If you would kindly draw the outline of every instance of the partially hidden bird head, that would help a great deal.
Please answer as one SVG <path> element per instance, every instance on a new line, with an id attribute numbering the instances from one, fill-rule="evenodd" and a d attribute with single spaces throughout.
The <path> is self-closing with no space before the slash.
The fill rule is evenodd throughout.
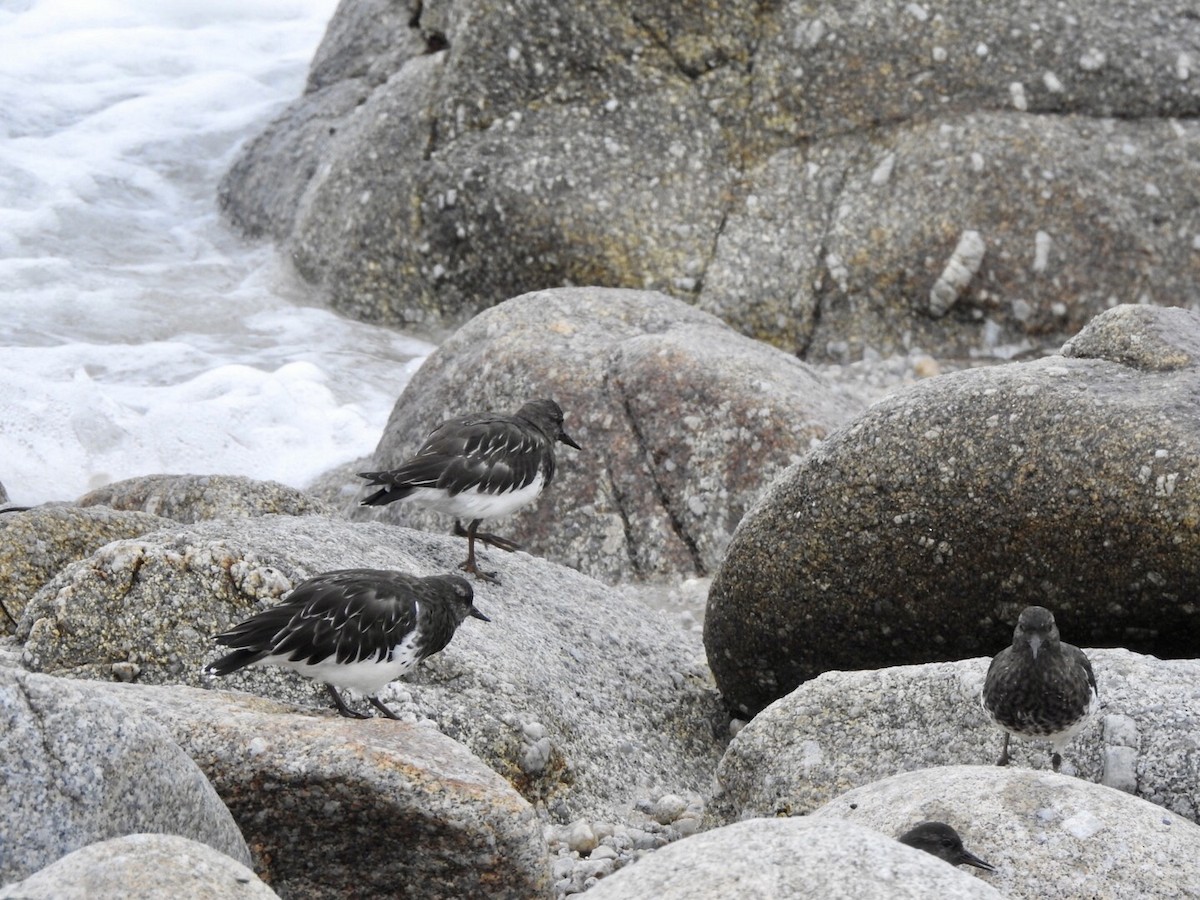
<path id="1" fill-rule="evenodd" d="M 452 599 L 456 620 L 460 624 L 469 616 L 487 622 L 492 621 L 473 605 L 474 592 L 472 586 L 465 578 L 455 575 L 434 576 L 442 581 L 446 586 Z"/>
<path id="2" fill-rule="evenodd" d="M 1014 633 L 1013 644 L 1014 650 L 1027 646 L 1035 660 L 1043 647 L 1056 647 L 1060 642 L 1060 636 L 1053 615 L 1048 609 L 1038 606 L 1031 606 L 1024 609 L 1020 615 Z"/>
<path id="3" fill-rule="evenodd" d="M 516 416 L 532 423 L 553 440 L 563 443 L 577 450 L 583 449 L 564 431 L 564 414 L 559 405 L 553 399 L 542 399 L 527 402 L 516 412 Z"/>
<path id="4" fill-rule="evenodd" d="M 931 821 L 921 823 L 903 834 L 897 839 L 902 843 L 932 854 L 953 865 L 965 864 L 991 872 L 996 871 L 993 866 L 966 850 L 958 833 L 950 826 L 944 823 Z"/>

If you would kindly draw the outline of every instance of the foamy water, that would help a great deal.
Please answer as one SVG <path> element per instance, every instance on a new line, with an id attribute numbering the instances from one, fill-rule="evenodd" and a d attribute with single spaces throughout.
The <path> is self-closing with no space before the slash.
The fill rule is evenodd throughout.
<path id="1" fill-rule="evenodd" d="M 219 222 L 215 188 L 242 141 L 256 134 L 275 112 L 301 93 L 308 65 L 336 4 L 333 0 L 109 0 L 7 0 L 0 8 L 0 410 L 0 479 L 15 504 L 68 500 L 112 480 L 156 472 L 242 474 L 301 486 L 320 473 L 373 450 L 397 395 L 431 346 L 392 331 L 344 320 L 323 308 L 286 270 L 268 246 L 250 246 Z"/>

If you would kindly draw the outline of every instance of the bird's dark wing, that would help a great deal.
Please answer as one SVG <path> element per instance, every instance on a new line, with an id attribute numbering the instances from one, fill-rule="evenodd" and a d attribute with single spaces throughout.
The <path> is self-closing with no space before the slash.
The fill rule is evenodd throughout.
<path id="1" fill-rule="evenodd" d="M 985 679 L 985 691 L 989 685 L 993 684 L 998 677 L 1000 672 L 1003 668 L 1008 657 L 1011 653 L 1011 648 L 1005 648 L 993 658 L 989 666 Z"/>
<path id="2" fill-rule="evenodd" d="M 419 579 L 400 573 L 356 569 L 325 573 L 302 583 L 278 606 L 261 613 L 216 637 L 219 643 L 258 654 L 241 665 L 272 655 L 286 656 L 292 662 L 318 663 L 330 657 L 341 663 L 360 661 L 390 651 L 416 624 L 416 612 L 411 593 L 412 583 Z"/>
<path id="3" fill-rule="evenodd" d="M 1072 645 L 1064 644 L 1063 648 L 1066 654 L 1078 665 L 1082 666 L 1086 673 L 1088 681 L 1092 691 L 1098 695 L 1097 683 L 1092 665 L 1089 659 L 1081 649 Z"/>
<path id="4" fill-rule="evenodd" d="M 389 472 L 366 474 L 377 482 L 391 485 L 393 500 L 418 487 L 441 488 L 453 496 L 465 490 L 477 489 L 487 493 L 495 493 L 528 486 L 536 477 L 541 466 L 547 466 L 547 481 L 552 476 L 554 455 L 546 449 L 551 445 L 545 436 L 524 426 L 510 416 L 480 415 L 446 422 L 432 433 L 416 455 Z"/>

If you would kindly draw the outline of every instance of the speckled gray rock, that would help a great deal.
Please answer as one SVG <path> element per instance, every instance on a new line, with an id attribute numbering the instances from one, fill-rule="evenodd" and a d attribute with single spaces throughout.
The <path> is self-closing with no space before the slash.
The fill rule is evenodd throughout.
<path id="1" fill-rule="evenodd" d="M 261 481 L 241 476 L 219 475 L 164 475 L 142 476 L 112 483 L 85 495 L 78 500 L 78 505 L 84 507 L 102 506 L 122 510 L 139 510 L 179 522 L 190 523 L 210 519 L 240 518 L 272 514 L 289 515 L 325 514 L 331 511 L 321 501 L 304 492 L 273 481 Z"/>
<path id="2" fill-rule="evenodd" d="M 312 61 L 305 90 L 308 95 L 328 87 L 362 79 L 368 87 L 378 86 L 409 59 L 429 50 L 429 41 L 422 37 L 419 18 L 422 4 L 412 0 L 397 3 L 390 0 L 355 0 L 355 15 L 334 15 Z"/>
<path id="3" fill-rule="evenodd" d="M 131 834 L 87 845 L 59 859 L 22 881 L 0 888 L 1 900 L 126 900 L 130 898 L 177 897 L 193 900 L 270 900 L 279 896 L 243 864 L 202 843 L 175 835 L 161 834 Z"/>
<path id="4" fill-rule="evenodd" d="M 414 676 L 382 693 L 391 707 L 410 721 L 433 719 L 445 734 L 463 742 L 533 802 L 544 802 L 553 818 L 564 823 L 584 813 L 621 817 L 641 798 L 706 790 L 722 748 L 714 732 L 722 716 L 697 636 L 680 631 L 668 618 L 576 572 L 523 554 L 485 550 L 484 564 L 499 571 L 502 585 L 476 584 L 476 603 L 493 621 L 464 624 L 446 650 L 429 659 Z M 107 546 L 95 556 L 67 569 L 30 602 L 23 659 L 34 669 L 78 676 L 202 684 L 201 667 L 218 655 L 210 636 L 272 604 L 297 581 L 331 569 L 362 566 L 399 569 L 422 575 L 455 571 L 463 556 L 463 539 L 383 525 L 307 516 L 260 518 L 203 523 Z M 330 708 L 326 691 L 288 671 L 270 668 L 244 671 L 218 681 L 219 687 L 240 688 Z"/>
<path id="5" fill-rule="evenodd" d="M 299 271 L 350 315 L 438 331 L 520 292 L 571 284 L 656 288 L 717 312 L 740 329 L 817 360 L 928 345 L 989 353 L 1059 342 L 1115 299 L 1195 303 L 1194 237 L 1200 230 L 1198 31 L 1190 0 L 1106 0 L 1068 11 L 1015 0 L 940 0 L 903 4 L 869 0 L 857 4 L 641 3 L 635 11 L 610 0 L 584 5 L 534 0 L 517 7 L 477 0 L 440 4 L 343 2 L 315 61 L 306 94 L 251 143 L 221 186 L 222 206 L 235 224 L 283 240 Z"/>
<path id="6" fill-rule="evenodd" d="M 1102 314 L 1056 357 L 936 377 L 875 404 L 777 479 L 740 523 L 709 593 L 704 636 L 709 662 L 724 694 L 733 707 L 754 712 L 806 679 L 828 669 L 862 669 L 994 653 L 1008 642 L 1019 609 L 1035 603 L 1054 610 L 1063 638 L 1077 645 L 1114 644 L 1161 656 L 1194 656 L 1200 640 L 1200 479 L 1200 336 L 1200 315 L 1182 310 L 1124 306 Z"/>
<path id="7" fill-rule="evenodd" d="M 239 823 L 254 854 L 256 871 L 284 896 L 314 898 L 390 896 L 403 884 L 403 895 L 415 898 L 490 897 L 527 900 L 550 896 L 550 876 L 542 824 L 528 802 L 462 745 L 428 726 L 387 720 L 358 721 L 250 696 L 190 688 L 90 683 L 80 689 L 108 699 L 158 722 L 196 760 Z"/>
<path id="8" fill-rule="evenodd" d="M 2 483 L 0 483 L 0 504 L 7 504 L 9 500 L 7 492 Z"/>
<path id="9" fill-rule="evenodd" d="M 250 854 L 234 820 L 199 768 L 160 725 L 70 681 L 0 667 L 0 756 L 0 820 L 5 822 L 4 852 L 0 856 L 0 883 L 25 878 L 68 853 L 99 840 L 137 832 L 174 833 L 200 841 L 248 866 Z"/>
<path id="10" fill-rule="evenodd" d="M 173 524 L 168 520 L 138 512 L 124 512 L 103 508 L 83 509 L 66 505 L 45 505 L 21 512 L 0 514 L 0 583 L 4 589 L 0 601 L 13 617 L 19 619 L 26 604 L 33 594 L 69 563 L 84 558 L 111 541 L 137 536 Z M 14 629 L 7 618 L 0 613 L 0 634 L 9 633 Z"/>
<path id="11" fill-rule="evenodd" d="M 906 771 L 959 764 L 993 764 L 1000 754 L 1004 733 L 987 718 L 978 700 L 990 659 L 977 659 L 866 671 L 824 673 L 769 706 L 736 734 L 718 768 L 719 793 L 709 810 L 719 822 L 742 817 L 806 814 L 847 790 Z M 1200 699 L 1200 660 L 1161 660 L 1116 649 L 1088 649 L 1098 682 L 1101 710 L 1064 751 L 1063 771 L 1137 796 L 1200 823 Z M 1050 746 L 1046 742 L 1011 741 L 1012 766 L 1049 769 Z"/>
<path id="12" fill-rule="evenodd" d="M 481 409 L 513 411 L 528 399 L 549 395 L 564 408 L 566 430 L 584 449 L 579 452 L 560 446 L 555 481 L 536 503 L 493 529 L 519 541 L 530 551 L 606 580 L 710 573 L 718 564 L 735 526 L 766 483 L 859 408 L 796 358 L 738 335 L 715 318 L 661 294 L 581 287 L 518 297 L 479 315 L 445 342 L 416 373 L 395 407 L 375 456 L 359 471 L 391 468 L 417 449 L 425 435 L 448 416 Z M 349 507 L 347 512 L 357 519 L 377 519 L 445 532 L 452 526 L 449 518 L 397 503 L 384 507 Z"/>
<path id="13" fill-rule="evenodd" d="M 1200 128 L 1158 120 L 1121 122 L 1077 116 L 1041 116 L 995 112 L 946 116 L 890 127 L 868 141 L 858 134 L 821 140 L 809 148 L 780 150 L 747 173 L 753 191 L 731 207 L 697 303 L 754 336 L 797 351 L 807 359 L 857 359 L 867 352 L 894 354 L 920 347 L 944 357 L 1007 356 L 1055 345 L 1116 301 L 1196 305 L 1194 236 L 1200 232 L 1197 146 Z"/>
<path id="14" fill-rule="evenodd" d="M 631 898 L 655 898 L 659 900 L 725 900 L 732 897 L 760 900 L 921 900 L 934 896 L 948 900 L 998 900 L 1002 895 L 984 882 L 921 851 L 915 850 L 871 829 L 833 819 L 765 818 L 749 820 L 709 831 L 675 843 L 600 881 L 586 895 L 594 900 L 627 900 Z"/>
<path id="15" fill-rule="evenodd" d="M 997 872 L 979 875 L 1009 900 L 1124 900 L 1131 897 L 1184 898 L 1200 896 L 1200 826 L 1144 801 L 1115 790 L 1062 775 L 1017 768 L 954 766 L 908 772 L 847 792 L 811 814 L 811 821 L 847 821 L 875 828 L 888 835 L 897 835 L 919 822 L 929 820 L 948 822 L 960 832 L 967 848 L 997 868 Z"/>

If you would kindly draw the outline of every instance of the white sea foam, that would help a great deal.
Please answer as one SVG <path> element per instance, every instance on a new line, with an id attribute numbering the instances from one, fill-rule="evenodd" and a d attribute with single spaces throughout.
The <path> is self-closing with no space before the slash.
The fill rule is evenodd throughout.
<path id="1" fill-rule="evenodd" d="M 344 320 L 323 309 L 266 246 L 249 246 L 219 222 L 215 202 L 216 186 L 242 141 L 254 135 L 278 109 L 301 93 L 307 68 L 336 0 L 11 0 L 0 9 L 0 287 L 0 481 L 17 504 L 72 498 L 107 481 L 154 472 L 237 473 L 301 486 L 320 472 L 372 451 L 399 391 L 430 346 L 394 332 Z"/>

